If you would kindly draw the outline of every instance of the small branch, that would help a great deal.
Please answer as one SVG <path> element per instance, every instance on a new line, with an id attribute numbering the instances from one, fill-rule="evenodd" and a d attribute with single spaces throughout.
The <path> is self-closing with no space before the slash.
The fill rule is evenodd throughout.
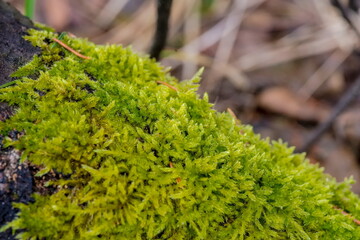
<path id="1" fill-rule="evenodd" d="M 343 216 L 348 216 L 349 218 L 353 220 L 353 222 L 357 224 L 358 225 L 360 225 L 360 220 L 357 219 L 353 217 L 353 216 L 346 212 L 342 209 L 336 206 L 334 206 L 334 209 L 342 211 L 341 212 L 341 214 L 345 215 Z"/>
<path id="2" fill-rule="evenodd" d="M 156 58 L 154 59 L 159 60 L 160 54 L 163 49 L 165 46 L 167 38 L 168 28 L 168 23 L 171 10 L 172 0 L 158 0 L 157 3 L 157 18 L 156 31 L 154 37 L 152 46 L 149 53 L 151 58 Z"/>
<path id="3" fill-rule="evenodd" d="M 333 110 L 331 114 L 327 120 L 319 125 L 314 131 L 307 141 L 306 141 L 304 145 L 294 152 L 306 152 L 311 149 L 314 144 L 331 126 L 336 119 L 338 115 L 340 115 L 346 108 L 355 98 L 358 94 L 360 90 L 360 77 L 359 75 L 353 84 L 341 98 Z M 358 29 L 355 25 L 352 20 L 348 9 L 338 0 L 330 0 L 334 7 L 336 7 L 340 12 L 342 16 L 349 25 L 354 31 L 360 40 L 360 33 Z M 353 10 L 358 8 L 358 5 L 356 1 L 349 1 L 349 7 Z"/>
<path id="4" fill-rule="evenodd" d="M 360 33 L 358 29 L 355 25 L 352 20 L 348 9 L 338 0 L 331 0 L 332 5 L 337 8 L 340 12 L 342 16 L 349 25 L 354 31 L 359 38 L 360 38 Z M 350 1 L 349 4 L 350 9 L 354 10 L 354 8 L 357 9 L 358 7 L 358 5 L 356 1 Z"/>
<path id="5" fill-rule="evenodd" d="M 359 8 L 360 8 L 360 4 L 358 0 L 349 0 L 349 8 L 356 12 L 358 12 Z"/>
<path id="6" fill-rule="evenodd" d="M 359 95 L 360 91 L 360 76 L 358 76 L 358 77 L 353 84 L 341 98 L 334 108 L 331 114 L 328 118 L 327 120 L 322 123 L 317 127 L 309 138 L 302 147 L 295 151 L 298 152 L 306 152 L 311 149 L 311 148 L 316 141 L 329 129 L 339 114 L 341 114 L 352 101 Z"/>

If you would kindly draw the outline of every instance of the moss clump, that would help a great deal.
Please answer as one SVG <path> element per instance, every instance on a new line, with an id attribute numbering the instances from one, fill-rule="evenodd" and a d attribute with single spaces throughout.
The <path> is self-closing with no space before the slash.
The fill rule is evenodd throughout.
<path id="1" fill-rule="evenodd" d="M 0 90 L 0 100 L 17 106 L 17 113 L 6 121 L 0 123 L 1 133 L 5 134 L 12 129 L 22 130 L 24 134 L 19 140 L 7 143 L 23 152 L 22 159 L 42 167 L 39 176 L 53 169 L 69 176 L 52 183 L 58 190 L 52 195 L 34 195 L 34 203 L 16 205 L 20 210 L 18 217 L 6 226 L 15 229 L 26 229 L 17 237 L 26 239 L 235 239 L 360 239 L 360 227 L 355 224 L 352 218 L 360 217 L 360 200 L 349 189 L 349 183 L 338 183 L 332 178 L 324 174 L 319 167 L 308 163 L 303 155 L 293 154 L 286 144 L 260 139 L 249 126 L 236 125 L 230 115 L 213 111 L 206 97 L 200 99 L 196 94 L 198 75 L 191 80 L 179 83 L 154 61 L 134 54 L 130 49 L 119 46 L 97 46 L 84 40 L 65 37 L 63 41 L 92 59 L 84 60 L 58 46 L 52 47 L 48 40 L 57 36 L 52 31 L 32 31 L 27 40 L 42 48 L 42 54 L 13 74 L 19 77 L 17 84 Z M 157 81 L 167 82 L 178 90 L 173 89 Z M 351 214 L 346 216 L 337 207 Z"/>

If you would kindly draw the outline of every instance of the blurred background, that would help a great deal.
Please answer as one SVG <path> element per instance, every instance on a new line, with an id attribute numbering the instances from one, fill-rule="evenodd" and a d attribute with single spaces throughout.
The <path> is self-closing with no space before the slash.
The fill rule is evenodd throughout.
<path id="1" fill-rule="evenodd" d="M 281 139 L 298 148 L 304 145 L 315 128 L 326 120 L 338 101 L 353 84 L 360 73 L 360 63 L 359 40 L 360 19 L 356 8 L 358 1 L 339 1 L 345 6 L 353 26 L 351 27 L 330 0 L 178 0 L 174 0 L 171 13 L 168 43 L 162 54 L 161 64 L 172 68 L 172 74 L 181 80 L 191 78 L 201 66 L 206 67 L 198 94 L 207 92 L 216 110 L 225 112 L 229 107 L 242 123 L 251 124 L 262 137 L 274 140 Z M 152 43 L 156 20 L 156 0 L 37 0 L 35 20 L 55 28 L 57 32 L 66 31 L 100 44 L 114 43 L 129 46 L 141 54 L 147 54 Z M 310 161 L 324 166 L 325 170 L 340 181 L 352 175 L 357 182 L 353 187 L 354 192 L 360 193 L 360 94 L 333 123 L 331 128 L 321 137 L 307 154 Z M 23 0 L 10 0 L 9 2 L 23 12 Z"/>

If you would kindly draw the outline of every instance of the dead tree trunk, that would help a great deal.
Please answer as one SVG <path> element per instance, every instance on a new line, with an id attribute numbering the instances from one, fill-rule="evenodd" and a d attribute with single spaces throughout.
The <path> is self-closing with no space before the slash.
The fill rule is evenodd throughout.
<path id="1" fill-rule="evenodd" d="M 18 68 L 31 60 L 33 55 L 40 53 L 40 50 L 34 47 L 28 42 L 23 39 L 23 36 L 27 34 L 27 30 L 34 27 L 33 23 L 14 8 L 8 4 L 0 0 L 0 85 L 15 80 L 9 75 Z M 18 138 L 18 134 L 15 130 L 4 136 L 0 135 L 0 227 L 15 217 L 17 211 L 12 206 L 12 202 L 27 202 L 31 201 L 31 195 L 33 191 L 33 178 L 31 172 L 26 164 L 20 164 L 19 161 L 21 153 L 10 147 L 4 147 L 3 140 L 6 136 L 14 139 Z M 14 109 L 3 102 L 0 102 L 0 121 L 4 121 L 10 117 Z M 10 230 L 0 233 L 0 239 L 15 239 Z"/>

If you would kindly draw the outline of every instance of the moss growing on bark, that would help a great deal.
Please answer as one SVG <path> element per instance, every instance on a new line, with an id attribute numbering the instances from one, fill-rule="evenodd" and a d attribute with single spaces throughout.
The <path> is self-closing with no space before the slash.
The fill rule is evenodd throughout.
<path id="1" fill-rule="evenodd" d="M 27 39 L 42 49 L 42 54 L 13 74 L 19 78 L 16 85 L 0 89 L 0 101 L 7 102 L 17 107 L 16 114 L 5 122 L 0 122 L 0 131 L 4 134 L 15 128 L 25 134 L 17 141 L 6 143 L 22 151 L 22 160 L 42 167 L 39 176 L 53 169 L 68 176 L 50 184 L 57 186 L 57 191 L 50 195 L 34 195 L 34 203 L 16 205 L 20 210 L 17 218 L 5 227 L 25 230 L 18 235 L 19 239 L 228 239 L 360 239 L 360 227 L 353 222 L 353 218 L 360 218 L 360 200 L 349 189 L 349 181 L 339 184 L 315 165 L 310 164 L 302 155 L 292 153 L 293 149 L 280 142 L 269 142 L 254 134 L 250 126 L 236 124 L 230 115 L 212 110 L 206 96 L 202 99 L 196 95 L 198 75 L 191 80 L 179 83 L 162 67 L 148 58 L 133 53 L 131 49 L 118 46 L 98 46 L 81 39 L 66 37 L 62 41 L 92 59 L 82 59 L 58 45 L 54 46 L 51 39 L 58 37 L 54 32 L 32 30 Z M 351 214 L 346 217 L 338 207 Z"/>

